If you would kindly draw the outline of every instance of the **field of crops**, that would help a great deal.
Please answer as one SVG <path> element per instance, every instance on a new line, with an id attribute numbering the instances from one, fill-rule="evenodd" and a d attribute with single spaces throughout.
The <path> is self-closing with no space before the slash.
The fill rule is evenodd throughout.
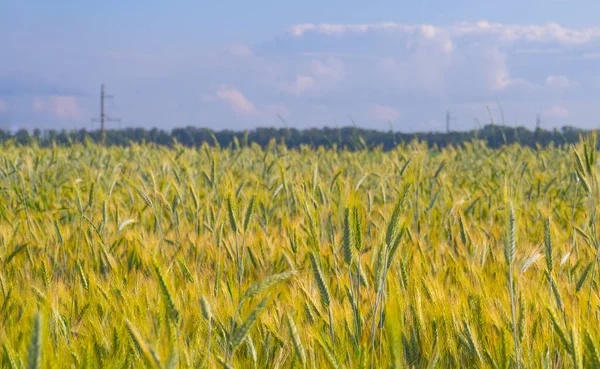
<path id="1" fill-rule="evenodd" d="M 516 146 L 493 150 L 476 141 L 459 149 L 431 150 L 416 142 L 390 151 L 286 150 L 284 146 L 186 149 L 139 146 L 107 149 L 92 145 L 65 148 L 1 147 L 0 152 L 0 368 L 434 368 L 600 368 L 600 310 L 596 205 L 598 201 L 594 141 L 572 147 L 551 147 L 537 151 Z"/>

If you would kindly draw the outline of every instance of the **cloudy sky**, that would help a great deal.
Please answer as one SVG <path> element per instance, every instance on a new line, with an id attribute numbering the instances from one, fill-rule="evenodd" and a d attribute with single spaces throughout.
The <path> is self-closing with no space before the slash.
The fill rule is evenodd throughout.
<path id="1" fill-rule="evenodd" d="M 262 126 L 310 127 L 355 125 L 404 131 L 432 131 L 445 129 L 446 110 L 451 111 L 453 129 L 469 129 L 504 116 L 505 124 L 533 127 L 539 113 L 545 128 L 564 126 L 597 127 L 600 120 L 596 104 L 600 97 L 600 1 L 594 0 L 506 0 L 502 1 L 424 0 L 419 2 L 342 0 L 293 2 L 260 0 L 184 1 L 84 1 L 0 0 L 0 128 L 91 128 L 90 119 L 99 116 L 99 89 L 102 82 L 115 99 L 107 104 L 107 114 L 123 119 L 119 125 L 170 128 L 192 125 L 221 129 L 244 129 Z"/>

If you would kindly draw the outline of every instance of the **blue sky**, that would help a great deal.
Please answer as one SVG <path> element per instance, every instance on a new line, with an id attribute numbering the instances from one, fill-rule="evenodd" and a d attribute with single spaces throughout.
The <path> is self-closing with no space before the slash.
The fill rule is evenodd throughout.
<path id="1" fill-rule="evenodd" d="M 600 4 L 597 0 L 465 1 L 426 0 L 418 2 L 335 0 L 325 2 L 239 1 L 208 2 L 204 1 L 125 1 L 83 2 L 79 1 L 1 0 L 0 5 L 0 33 L 3 37 L 0 59 L 0 128 L 90 128 L 90 119 L 99 116 L 98 95 L 101 82 L 117 98 L 107 106 L 107 114 L 121 118 L 123 126 L 171 128 L 192 125 L 221 129 L 245 129 L 261 126 L 283 126 L 282 117 L 289 126 L 301 128 L 352 124 L 351 119 L 359 126 L 406 131 L 444 130 L 446 109 L 454 115 L 453 128 L 468 129 L 489 122 L 488 106 L 495 121 L 501 120 L 500 105 L 506 123 L 534 127 L 538 112 L 546 128 L 572 125 L 589 128 L 597 126 L 596 102 L 600 97 Z"/>

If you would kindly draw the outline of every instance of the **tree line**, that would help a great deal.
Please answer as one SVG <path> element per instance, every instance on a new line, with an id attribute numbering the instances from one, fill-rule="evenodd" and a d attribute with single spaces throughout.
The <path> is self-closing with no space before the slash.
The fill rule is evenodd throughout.
<path id="1" fill-rule="evenodd" d="M 108 146 L 125 146 L 145 143 L 171 147 L 178 143 L 190 147 L 198 147 L 205 143 L 224 147 L 250 145 L 254 143 L 264 147 L 274 140 L 278 143 L 283 143 L 289 148 L 310 147 L 341 148 L 349 150 L 357 150 L 381 148 L 385 151 L 392 149 L 398 145 L 417 140 L 427 143 L 427 146 L 441 148 L 449 145 L 456 146 L 476 139 L 486 141 L 489 146 L 495 148 L 515 143 L 534 148 L 540 146 L 572 144 L 579 141 L 579 137 L 588 134 L 592 131 L 564 125 L 561 129 L 546 130 L 539 127 L 532 131 L 524 127 L 513 127 L 497 125 L 488 125 L 481 128 L 468 131 L 408 133 L 375 130 L 355 127 L 331 128 L 312 128 L 299 130 L 294 128 L 260 128 L 244 131 L 222 130 L 217 131 L 205 128 L 191 126 L 173 129 L 169 132 L 161 129 L 129 128 L 105 131 L 104 143 Z M 43 147 L 48 147 L 53 145 L 66 146 L 88 142 L 102 143 L 101 131 L 73 130 L 42 130 L 36 129 L 32 132 L 22 129 L 13 133 L 0 130 L 0 144 L 12 142 L 18 145 L 37 145 Z"/>

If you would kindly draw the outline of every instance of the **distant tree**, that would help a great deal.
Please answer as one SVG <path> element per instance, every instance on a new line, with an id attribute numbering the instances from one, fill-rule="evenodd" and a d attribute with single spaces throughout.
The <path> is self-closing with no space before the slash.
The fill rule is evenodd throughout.
<path id="1" fill-rule="evenodd" d="M 14 136 L 16 141 L 19 145 L 29 145 L 32 143 L 32 139 L 29 133 L 26 129 L 19 129 Z"/>
<path id="2" fill-rule="evenodd" d="M 442 148 L 448 145 L 458 146 L 476 139 L 485 141 L 488 146 L 495 148 L 505 145 L 518 144 L 534 148 L 541 146 L 570 144 L 578 142 L 580 136 L 588 135 L 591 131 L 569 126 L 551 130 L 545 130 L 538 126 L 534 131 L 521 127 L 513 127 L 494 125 L 487 125 L 477 130 L 465 131 L 414 133 L 406 133 L 350 127 L 332 128 L 328 127 L 299 130 L 292 128 L 257 128 L 253 130 L 239 131 L 227 130 L 215 131 L 205 128 L 189 126 L 174 129 L 170 132 L 153 128 L 149 130 L 144 128 L 130 128 L 119 130 L 107 130 L 105 144 L 109 146 L 128 146 L 134 143 L 150 143 L 162 146 L 172 146 L 176 142 L 189 147 L 198 147 L 205 143 L 209 145 L 218 145 L 222 147 L 232 147 L 236 141 L 239 146 L 256 145 L 266 147 L 272 142 L 285 144 L 288 148 L 299 148 L 305 146 L 316 148 L 320 147 L 353 150 L 374 149 L 391 150 L 398 145 L 402 145 L 417 139 L 433 148 Z M 100 132 L 83 130 L 65 131 L 48 130 L 41 133 L 39 129 L 33 130 L 33 138 L 26 129 L 22 129 L 13 134 L 7 131 L 0 131 L 0 144 L 12 138 L 20 145 L 31 145 L 35 140 L 40 146 L 81 144 L 87 139 L 99 143 L 101 138 Z"/>

